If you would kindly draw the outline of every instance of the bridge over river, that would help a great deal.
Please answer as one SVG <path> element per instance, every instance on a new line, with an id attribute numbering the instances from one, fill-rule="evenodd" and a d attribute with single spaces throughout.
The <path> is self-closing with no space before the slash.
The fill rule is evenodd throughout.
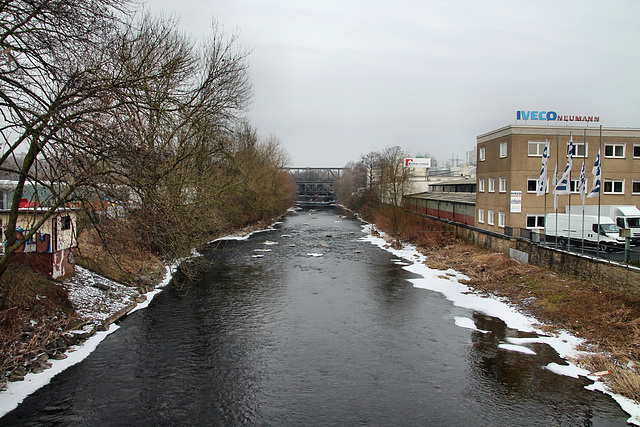
<path id="1" fill-rule="evenodd" d="M 299 201 L 305 203 L 329 203 L 336 201 L 335 186 L 335 181 L 342 176 L 344 168 L 314 168 L 308 167 L 306 168 L 288 168 L 286 169 L 292 176 L 295 181 Z"/>

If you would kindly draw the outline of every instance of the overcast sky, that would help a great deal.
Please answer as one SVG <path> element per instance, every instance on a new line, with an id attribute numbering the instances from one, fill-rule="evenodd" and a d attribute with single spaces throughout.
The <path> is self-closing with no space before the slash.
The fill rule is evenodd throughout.
<path id="1" fill-rule="evenodd" d="M 251 51 L 249 59 L 254 96 L 249 118 L 261 135 L 276 135 L 291 157 L 291 166 L 340 167 L 366 153 L 398 144 L 412 156 L 428 153 L 442 163 L 455 156 L 464 161 L 467 151 L 474 149 L 478 135 L 516 122 L 516 110 L 552 110 L 560 114 L 599 116 L 602 126 L 640 127 L 640 0 L 577 1 L 511 0 L 498 1 L 342 0 L 147 0 L 147 10 L 179 17 L 181 29 L 200 39 L 210 33 L 211 19 L 216 18 L 228 34 L 237 32 L 240 46 Z"/>

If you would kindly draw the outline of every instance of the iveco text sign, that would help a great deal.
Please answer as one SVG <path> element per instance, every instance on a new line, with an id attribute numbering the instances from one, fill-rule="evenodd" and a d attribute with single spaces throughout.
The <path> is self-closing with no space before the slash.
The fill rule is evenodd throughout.
<path id="1" fill-rule="evenodd" d="M 561 115 L 554 111 L 531 111 L 517 110 L 517 120 L 528 120 L 551 121 L 578 121 L 595 122 L 599 122 L 599 116 L 591 116 L 569 115 Z"/>

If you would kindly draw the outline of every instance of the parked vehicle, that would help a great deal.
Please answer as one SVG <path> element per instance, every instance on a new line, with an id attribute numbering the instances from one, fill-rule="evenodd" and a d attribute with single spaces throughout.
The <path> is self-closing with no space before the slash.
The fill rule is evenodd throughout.
<path id="1" fill-rule="evenodd" d="M 640 244 L 640 209 L 633 205 L 600 205 L 600 216 L 610 217 L 620 228 L 627 228 L 631 229 L 631 240 L 633 244 Z M 598 215 L 598 205 L 585 205 L 584 210 L 585 214 L 594 215 Z M 574 206 L 572 209 L 572 214 L 582 213 L 582 206 Z"/>
<path id="2" fill-rule="evenodd" d="M 545 221 L 546 229 L 546 235 L 555 239 L 561 246 L 565 246 L 569 241 L 581 244 L 584 239 L 585 245 L 596 246 L 602 251 L 624 248 L 625 239 L 620 237 L 619 228 L 611 218 L 600 215 L 600 222 L 596 215 L 570 214 L 553 214 L 548 214 Z"/>

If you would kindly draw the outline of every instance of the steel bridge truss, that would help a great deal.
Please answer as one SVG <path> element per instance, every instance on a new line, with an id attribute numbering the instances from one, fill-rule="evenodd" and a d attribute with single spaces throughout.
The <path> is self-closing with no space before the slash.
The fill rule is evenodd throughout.
<path id="1" fill-rule="evenodd" d="M 333 202 L 336 198 L 335 191 L 335 182 L 343 173 L 343 168 L 288 168 L 287 170 L 292 176 L 295 181 L 297 189 L 298 200 L 302 202 L 323 203 Z"/>

